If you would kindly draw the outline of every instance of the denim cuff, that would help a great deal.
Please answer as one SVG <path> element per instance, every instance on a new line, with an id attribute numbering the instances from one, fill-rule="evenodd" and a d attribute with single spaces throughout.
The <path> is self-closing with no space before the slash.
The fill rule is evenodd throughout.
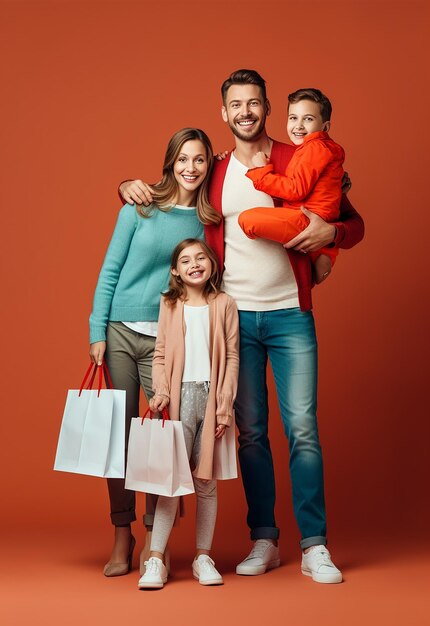
<path id="1" fill-rule="evenodd" d="M 327 538 L 324 536 L 313 536 L 315 537 L 310 537 L 302 539 L 300 542 L 300 546 L 302 550 L 303 550 L 312 546 L 317 545 L 327 545 Z"/>
<path id="2" fill-rule="evenodd" d="M 260 527 L 252 529 L 250 534 L 251 540 L 266 539 L 270 539 L 277 540 L 279 537 L 280 530 L 276 527 Z"/>

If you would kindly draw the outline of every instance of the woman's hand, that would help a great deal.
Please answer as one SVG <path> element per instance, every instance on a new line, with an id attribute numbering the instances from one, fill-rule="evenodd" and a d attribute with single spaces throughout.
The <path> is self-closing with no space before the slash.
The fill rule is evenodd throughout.
<path id="1" fill-rule="evenodd" d="M 103 362 L 104 355 L 106 350 L 106 341 L 101 341 L 90 344 L 90 353 L 89 351 L 91 361 L 95 364 L 101 366 Z"/>
<path id="2" fill-rule="evenodd" d="M 168 406 L 170 400 L 168 396 L 160 394 L 156 394 L 150 399 L 149 404 L 150 410 L 155 413 L 157 412 L 161 412 L 164 408 Z"/>
<path id="3" fill-rule="evenodd" d="M 215 439 L 221 439 L 224 435 L 226 430 L 226 426 L 223 424 L 218 424 L 215 431 Z"/>
<path id="4" fill-rule="evenodd" d="M 122 197 L 127 203 L 131 204 L 135 203 L 140 205 L 149 206 L 152 202 L 152 188 L 141 180 L 137 179 L 132 181 L 126 181 L 120 184 L 119 188 L 119 192 Z"/>

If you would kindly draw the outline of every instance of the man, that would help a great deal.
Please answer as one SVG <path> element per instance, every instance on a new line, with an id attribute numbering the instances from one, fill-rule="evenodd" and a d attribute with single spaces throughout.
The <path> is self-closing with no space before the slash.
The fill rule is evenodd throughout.
<path id="1" fill-rule="evenodd" d="M 248 508 L 247 519 L 254 545 L 250 553 L 237 567 L 236 572 L 242 575 L 262 574 L 280 564 L 278 544 L 279 531 L 274 517 L 275 483 L 272 457 L 268 435 L 268 397 L 266 379 L 267 358 L 271 361 L 284 428 L 289 444 L 294 513 L 301 533 L 302 572 L 317 582 L 337 583 L 342 581 L 342 574 L 333 564 L 327 548 L 322 458 L 316 418 L 317 372 L 317 347 L 311 306 L 312 268 L 306 253 L 331 244 L 347 249 L 362 240 L 364 230 L 362 220 L 343 195 L 340 221 L 334 224 L 326 223 L 316 215 L 304 210 L 310 221 L 309 227 L 289 243 L 287 255 L 281 244 L 263 239 L 247 239 L 236 220 L 243 210 L 256 206 L 274 206 L 273 199 L 256 189 L 245 174 L 252 166 L 252 156 L 259 151 L 269 154 L 276 172 L 283 172 L 294 151 L 294 147 L 271 140 L 265 129 L 266 118 L 270 113 L 270 104 L 266 96 L 265 81 L 254 70 L 237 70 L 222 85 L 222 117 L 232 130 L 235 140 L 235 149 L 225 160 L 215 163 L 210 190 L 210 202 L 225 218 L 220 226 L 205 227 L 206 240 L 216 251 L 224 268 L 224 288 L 237 302 L 240 319 L 240 365 L 238 393 L 235 407 L 239 438 L 239 458 Z M 126 201 L 149 202 L 151 190 L 140 181 L 121 184 L 120 191 Z"/>

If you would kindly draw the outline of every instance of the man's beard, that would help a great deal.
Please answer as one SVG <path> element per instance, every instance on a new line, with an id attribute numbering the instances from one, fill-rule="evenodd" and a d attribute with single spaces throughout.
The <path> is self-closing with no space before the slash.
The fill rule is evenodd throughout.
<path id="1" fill-rule="evenodd" d="M 266 115 L 264 116 L 254 128 L 252 133 L 242 134 L 242 131 L 236 126 L 235 122 L 228 122 L 230 128 L 234 135 L 243 141 L 248 142 L 254 141 L 261 135 L 265 128 Z M 247 117 L 240 120 L 243 121 L 250 119 L 256 119 L 252 117 Z"/>

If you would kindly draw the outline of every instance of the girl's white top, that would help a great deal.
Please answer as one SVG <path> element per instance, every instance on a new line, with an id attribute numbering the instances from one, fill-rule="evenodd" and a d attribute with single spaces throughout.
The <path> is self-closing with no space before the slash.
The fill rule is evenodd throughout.
<path id="1" fill-rule="evenodd" d="M 185 338 L 185 361 L 182 382 L 206 382 L 210 381 L 209 331 L 209 305 L 195 307 L 184 304 Z"/>

